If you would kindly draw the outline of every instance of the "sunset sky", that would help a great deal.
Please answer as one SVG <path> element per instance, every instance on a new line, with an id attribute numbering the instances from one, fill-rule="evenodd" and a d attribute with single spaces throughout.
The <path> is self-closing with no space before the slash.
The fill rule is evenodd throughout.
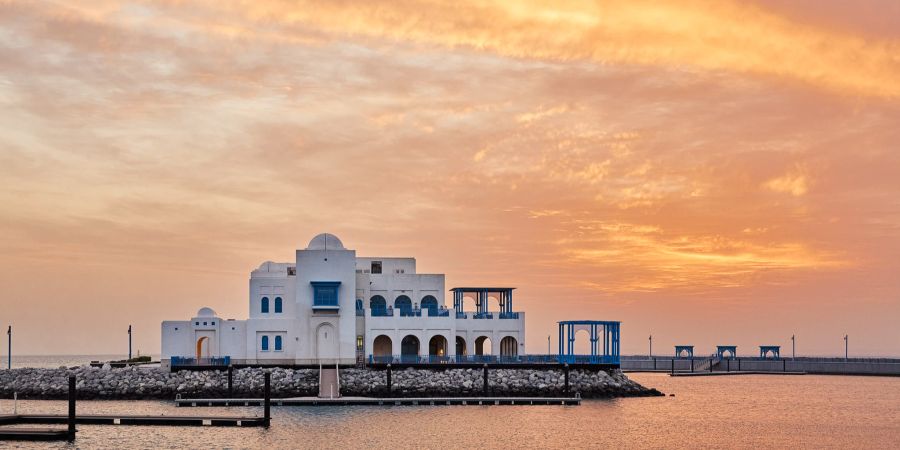
<path id="1" fill-rule="evenodd" d="M 671 353 L 673 344 L 692 344 L 704 355 L 716 344 L 738 344 L 738 354 L 754 354 L 760 344 L 782 345 L 789 355 L 791 334 L 797 334 L 798 353 L 842 355 L 844 334 L 850 334 L 850 355 L 900 355 L 900 3 L 895 0 L 530 1 L 410 0 L 372 1 L 0 1 L 0 326 L 13 325 L 16 354 L 125 353 L 129 323 L 135 326 L 135 349 L 158 354 L 162 319 L 188 319 L 202 306 L 212 306 L 222 317 L 246 319 L 249 271 L 265 260 L 288 261 L 318 232 L 331 231 L 362 256 L 415 256 L 420 273 L 446 273 L 447 285 L 516 285 L 516 309 L 526 311 L 526 352 L 543 353 L 559 319 L 623 320 L 623 353 L 647 353 L 647 335 L 654 335 L 654 353 Z"/>

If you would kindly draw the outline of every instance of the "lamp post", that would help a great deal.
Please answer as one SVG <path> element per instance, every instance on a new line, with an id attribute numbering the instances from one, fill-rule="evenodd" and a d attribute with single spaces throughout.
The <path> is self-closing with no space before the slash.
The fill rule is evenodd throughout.
<path id="1" fill-rule="evenodd" d="M 128 360 L 132 359 L 132 327 L 133 326 L 129 325 L 128 330 Z"/>
<path id="2" fill-rule="evenodd" d="M 9 324 L 7 333 L 8 337 L 8 369 L 11 369 L 11 333 L 12 335 L 11 328 L 11 324 L 10 326 Z"/>
<path id="3" fill-rule="evenodd" d="M 845 342 L 845 361 L 848 360 L 848 335 L 845 334 L 844 338 Z"/>
<path id="4" fill-rule="evenodd" d="M 548 337 L 548 356 L 551 355 L 551 338 L 549 334 Z"/>
<path id="5" fill-rule="evenodd" d="M 791 341 L 792 339 L 792 360 L 796 359 L 795 358 L 795 335 L 792 334 Z"/>
<path id="6" fill-rule="evenodd" d="M 652 359 L 652 334 L 650 334 L 649 337 L 649 358 Z"/>

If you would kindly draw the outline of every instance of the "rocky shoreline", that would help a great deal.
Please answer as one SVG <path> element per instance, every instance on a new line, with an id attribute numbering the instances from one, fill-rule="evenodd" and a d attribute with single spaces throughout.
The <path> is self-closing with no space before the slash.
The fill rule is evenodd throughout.
<path id="1" fill-rule="evenodd" d="M 173 399 L 178 395 L 184 398 L 220 398 L 228 396 L 227 371 L 186 371 L 172 372 L 156 368 L 100 368 L 85 366 L 69 369 L 51 369 L 25 368 L 0 371 L 0 397 L 9 399 L 16 393 L 20 399 L 66 399 L 69 375 L 77 376 L 78 399 Z M 483 369 L 414 369 L 394 370 L 391 374 L 391 390 L 387 386 L 387 370 L 377 370 L 349 368 L 340 370 L 341 394 L 345 396 L 395 397 L 448 396 L 466 397 L 484 395 Z M 233 370 L 233 397 L 261 397 L 263 390 L 263 372 L 271 371 L 271 393 L 274 398 L 318 395 L 318 369 L 245 368 Z M 531 396 L 550 397 L 564 395 L 564 370 L 530 369 L 490 369 L 488 373 L 489 396 Z M 570 395 L 579 394 L 584 398 L 602 398 L 664 395 L 655 389 L 649 389 L 627 378 L 620 370 L 596 371 L 574 369 L 569 372 Z"/>

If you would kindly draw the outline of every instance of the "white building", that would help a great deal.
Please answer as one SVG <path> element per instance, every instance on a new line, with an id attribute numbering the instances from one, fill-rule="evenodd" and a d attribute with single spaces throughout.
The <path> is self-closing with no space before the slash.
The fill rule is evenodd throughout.
<path id="1" fill-rule="evenodd" d="M 296 250 L 296 261 L 288 263 L 266 262 L 251 272 L 249 287 L 249 320 L 221 319 L 211 308 L 203 307 L 191 320 L 162 322 L 162 364 L 183 361 L 188 364 L 209 362 L 207 358 L 228 358 L 232 364 L 275 364 L 286 365 L 353 364 L 359 361 L 445 362 L 449 360 L 487 360 L 500 356 L 512 356 L 524 353 L 524 313 L 512 311 L 512 288 L 454 288 L 450 306 L 445 303 L 444 274 L 417 274 L 415 258 L 377 257 L 357 257 L 355 251 L 346 249 L 336 235 L 320 234 L 312 239 L 306 249 Z M 462 311 L 466 297 L 475 303 L 475 311 Z M 491 312 L 492 301 L 500 306 Z"/>

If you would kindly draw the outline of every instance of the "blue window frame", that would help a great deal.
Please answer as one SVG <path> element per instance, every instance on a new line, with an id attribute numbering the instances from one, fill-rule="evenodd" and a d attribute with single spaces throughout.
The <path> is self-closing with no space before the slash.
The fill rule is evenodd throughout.
<path id="1" fill-rule="evenodd" d="M 268 313 L 269 311 L 269 298 L 264 296 L 261 300 L 261 313 Z"/>
<path id="2" fill-rule="evenodd" d="M 277 313 L 282 313 L 283 311 L 282 304 L 283 302 L 281 297 L 276 297 L 274 301 L 274 312 Z"/>
<path id="3" fill-rule="evenodd" d="M 313 308 L 338 309 L 339 307 L 339 298 L 338 293 L 341 282 L 337 281 L 312 281 L 311 283 L 313 287 Z"/>
<path id="4" fill-rule="evenodd" d="M 269 337 L 264 335 L 261 339 L 261 350 L 264 351 L 268 351 L 269 349 Z"/>
<path id="5" fill-rule="evenodd" d="M 274 350 L 277 351 L 282 351 L 282 336 L 278 335 L 276 335 L 274 339 Z"/>
<path id="6" fill-rule="evenodd" d="M 429 315 L 436 316 L 438 309 L 438 303 L 437 298 L 431 295 L 427 295 L 422 298 L 420 305 L 421 309 L 429 311 Z"/>

